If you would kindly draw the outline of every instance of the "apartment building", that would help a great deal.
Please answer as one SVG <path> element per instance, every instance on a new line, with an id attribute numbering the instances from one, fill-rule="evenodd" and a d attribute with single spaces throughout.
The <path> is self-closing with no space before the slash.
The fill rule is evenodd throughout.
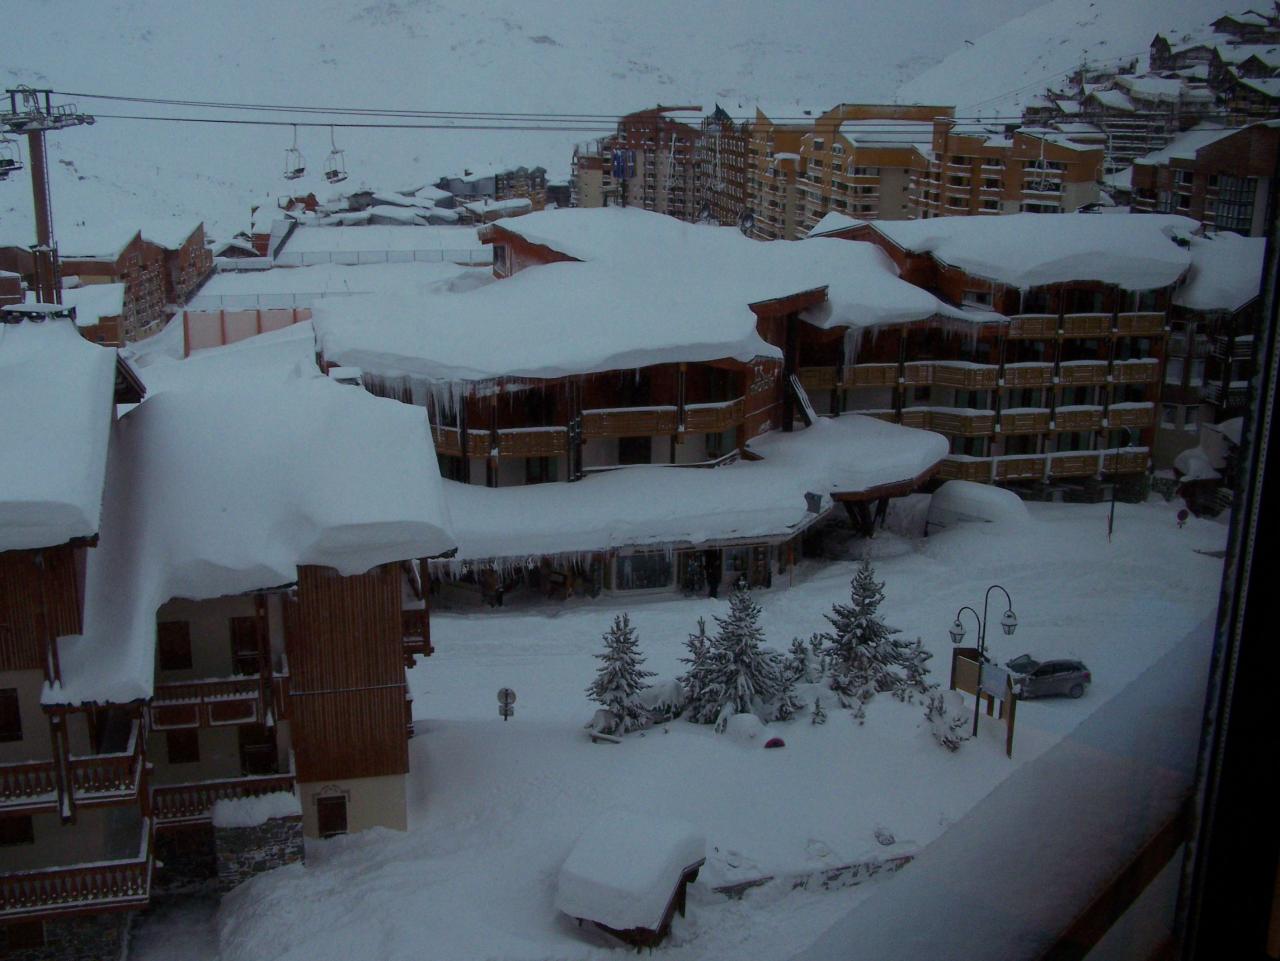
<path id="1" fill-rule="evenodd" d="M 421 415 L 323 376 L 305 325 L 192 361 L 113 427 L 111 400 L 141 401 L 130 377 L 118 378 L 116 354 L 81 339 L 64 308 L 33 321 L 29 304 L 0 343 L 0 391 L 40 413 L 47 430 L 8 429 L 0 514 L 0 789 L 0 945 L 31 958 L 117 957 L 125 944 L 129 913 L 147 905 L 153 891 L 229 885 L 263 867 L 298 859 L 306 838 L 406 823 L 405 775 L 413 723 L 404 668 L 432 650 L 421 563 L 452 548 L 433 454 Z M 217 803 L 266 795 L 283 799 L 285 811 L 235 857 L 223 858 L 227 836 L 214 820 Z"/>
<path id="2" fill-rule="evenodd" d="M 1135 211 L 1174 213 L 1197 220 L 1208 229 L 1229 230 L 1249 236 L 1261 236 L 1266 230 L 1266 200 L 1280 150 L 1280 121 L 1264 121 L 1237 128 L 1225 128 L 1203 125 L 1180 136 L 1164 149 L 1136 160 L 1132 176 L 1132 206 Z"/>
<path id="3" fill-rule="evenodd" d="M 981 124 L 958 124 L 950 120 L 938 120 L 933 123 L 932 139 L 927 152 L 917 153 L 911 179 L 909 204 L 912 218 L 1004 214 L 1021 212 L 1040 213 L 1073 212 L 1099 200 L 1104 156 L 1103 146 L 1087 130 L 1071 135 L 1042 128 L 1020 127 L 1011 132 Z"/>
<path id="4" fill-rule="evenodd" d="M 365 389 L 428 410 L 459 547 L 457 557 L 429 565 L 448 597 L 495 595 L 494 582 L 532 584 L 547 593 L 712 590 L 742 575 L 758 586 L 785 584 L 794 573 L 805 533 L 837 507 L 861 519 L 881 499 L 908 493 L 927 481 L 945 451 L 941 437 L 857 417 L 812 423 L 793 375 L 793 346 L 806 323 L 853 326 L 889 316 L 928 317 L 941 307 L 936 298 L 898 279 L 881 254 L 864 244 L 758 245 L 735 230 L 715 230 L 632 208 L 541 212 L 481 228 L 481 239 L 492 248 L 495 282 L 420 301 L 411 309 L 402 292 L 318 301 L 312 308 L 323 363 L 359 370 Z M 468 330 L 465 344 L 448 331 Z"/>
<path id="5" fill-rule="evenodd" d="M 545 207 L 547 200 L 547 184 L 545 168 L 538 166 L 528 168 L 523 166 L 509 167 L 488 165 L 475 169 L 466 169 L 461 175 L 443 177 L 435 184 L 436 190 L 448 192 L 458 205 L 479 201 L 503 201 L 521 198 L 529 200 L 532 208 L 539 210 Z"/>
<path id="6" fill-rule="evenodd" d="M 1101 482 L 1115 482 L 1135 491 L 1143 485 L 1155 440 L 1168 336 L 1168 318 L 1175 287 L 1192 265 L 1187 245 L 1198 225 L 1185 218 L 1079 214 L 1050 218 L 1013 214 L 1000 217 L 963 217 L 865 224 L 832 217 L 814 234 L 875 243 L 896 263 L 903 276 L 961 311 L 956 315 L 892 326 L 858 340 L 813 334 L 800 344 L 799 375 L 818 411 L 858 411 L 943 433 L 951 447 L 939 476 L 1010 485 L 1036 496 L 1100 497 Z"/>
<path id="7" fill-rule="evenodd" d="M 745 120 L 736 120 L 717 104 L 713 112 L 701 122 L 700 135 L 695 144 L 696 180 L 699 206 L 696 218 L 724 225 L 742 225 L 743 218 L 752 207 L 752 187 L 749 164 L 750 124 Z"/>

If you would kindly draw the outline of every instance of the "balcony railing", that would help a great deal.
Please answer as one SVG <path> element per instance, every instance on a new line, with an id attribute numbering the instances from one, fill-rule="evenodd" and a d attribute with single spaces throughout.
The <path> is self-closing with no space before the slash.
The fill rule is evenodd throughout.
<path id="1" fill-rule="evenodd" d="M 1006 364 L 1004 371 L 1003 386 L 1010 388 L 1029 388 L 1050 386 L 1053 381 L 1053 364 L 1041 362 L 1025 362 L 1021 363 Z"/>
<path id="2" fill-rule="evenodd" d="M 844 387 L 892 387 L 898 384 L 898 364 L 859 364 L 845 369 L 845 376 Z"/>
<path id="3" fill-rule="evenodd" d="M 459 428 L 449 427 L 438 427 L 432 426 L 432 432 L 437 453 L 455 456 L 462 456 L 462 433 Z M 468 451 L 479 456 L 487 456 L 489 450 L 490 438 L 489 430 L 468 430 Z"/>
<path id="4" fill-rule="evenodd" d="M 836 370 L 835 366 L 810 366 L 797 369 L 797 374 L 803 387 L 808 391 L 821 391 L 835 389 L 837 385 Z"/>
<path id="5" fill-rule="evenodd" d="M 264 720 L 260 676 L 255 674 L 241 677 L 210 679 L 156 685 L 150 711 L 152 728 L 157 730 L 250 723 Z"/>
<path id="6" fill-rule="evenodd" d="M 1253 354 L 1253 336 L 1247 336 L 1232 338 L 1221 336 L 1214 339 L 1213 348 L 1214 356 L 1221 360 L 1234 360 L 1249 359 Z"/>
<path id="7" fill-rule="evenodd" d="M 992 462 L 990 458 L 952 456 L 943 460 L 940 466 L 938 476 L 944 479 L 953 479 L 980 482 L 988 482 L 991 478 Z"/>
<path id="8" fill-rule="evenodd" d="M 995 422 L 995 412 L 965 408 L 924 408 L 904 408 L 901 417 L 901 423 L 906 426 L 928 429 L 959 436 L 985 436 L 994 432 Z"/>
<path id="9" fill-rule="evenodd" d="M 685 405 L 685 430 L 689 432 L 702 433 L 720 433 L 735 428 L 745 420 L 745 399 L 740 397 L 726 401 Z"/>
<path id="10" fill-rule="evenodd" d="M 540 427 L 505 429 L 498 431 L 498 456 L 509 457 L 551 457 L 566 453 L 568 449 L 568 433 L 565 427 L 554 426 L 550 427 Z"/>
<path id="11" fill-rule="evenodd" d="M 908 370 L 913 367 L 922 368 L 918 373 L 930 378 L 926 380 L 912 380 L 908 373 L 908 382 L 916 384 L 927 383 L 939 386 L 945 386 L 973 390 L 993 389 L 997 386 L 999 370 L 995 365 L 980 364 L 961 361 L 934 361 L 925 363 L 905 365 Z"/>
<path id="12" fill-rule="evenodd" d="M 1080 361 L 1064 361 L 1059 366 L 1058 382 L 1063 385 L 1097 385 L 1106 383 L 1108 376 L 1108 365 L 1106 361 L 1096 360 L 1082 360 Z"/>
<path id="13" fill-rule="evenodd" d="M 1058 332 L 1058 316 L 1054 314 L 1022 314 L 1011 316 L 1008 337 L 1018 339 L 1028 339 L 1056 337 Z"/>
<path id="14" fill-rule="evenodd" d="M 183 784 L 159 785 L 152 787 L 152 811 L 158 825 L 167 825 L 208 821 L 215 801 L 245 798 L 280 792 L 292 793 L 295 788 L 295 776 L 291 773 L 243 777 Z"/>
<path id="15" fill-rule="evenodd" d="M 1106 418 L 1108 427 L 1142 428 L 1149 427 L 1154 423 L 1154 404 L 1146 402 L 1111 404 L 1107 411 Z"/>
<path id="16" fill-rule="evenodd" d="M 1160 334 L 1164 329 L 1165 321 L 1165 314 L 1158 312 L 1127 312 L 1116 315 L 1116 330 L 1118 334 L 1131 336 Z"/>
<path id="17" fill-rule="evenodd" d="M 1002 411 L 1000 418 L 1000 431 L 1004 434 L 1031 433 L 1041 433 L 1049 430 L 1050 414 L 1049 409 L 1033 408 L 1013 408 Z"/>
<path id="18" fill-rule="evenodd" d="M 1062 336 L 1078 338 L 1107 336 L 1112 331 L 1112 318 L 1110 314 L 1102 313 L 1074 313 L 1064 315 L 1062 319 Z"/>
<path id="19" fill-rule="evenodd" d="M 1006 456 L 994 458 L 994 477 L 998 481 L 1032 480 L 1041 479 L 1044 475 L 1047 460 L 1044 455 L 1006 455 Z"/>
<path id="20" fill-rule="evenodd" d="M 1152 383 L 1156 381 L 1160 361 L 1156 359 L 1137 359 L 1139 360 L 1116 361 L 1113 367 L 1112 378 L 1115 383 Z"/>
<path id="21" fill-rule="evenodd" d="M 137 856 L 132 858 L 0 874 L 0 921 L 13 921 L 29 916 L 144 906 L 149 900 L 152 864 L 150 853 L 151 821 L 145 818 L 142 823 L 141 839 Z"/>
<path id="22" fill-rule="evenodd" d="M 1103 413 L 1103 407 L 1088 405 L 1059 406 L 1054 413 L 1054 428 L 1059 431 L 1086 431 L 1099 429 L 1102 425 Z"/>
<path id="23" fill-rule="evenodd" d="M 140 722 L 134 720 L 126 747 L 123 751 L 92 755 L 71 755 L 68 767 L 73 798 L 76 804 L 91 806 L 117 803 L 137 797 L 143 761 L 143 742 Z M 0 811 L 15 812 L 32 812 L 55 809 L 57 803 L 57 784 L 54 761 L 50 759 L 0 765 Z"/>
<path id="24" fill-rule="evenodd" d="M 0 765 L 0 811 L 50 805 L 56 802 L 56 784 L 53 763 L 47 760 Z"/>
<path id="25" fill-rule="evenodd" d="M 1102 451 L 1102 471 L 1108 473 L 1137 473 L 1146 471 L 1149 460 L 1149 452 L 1147 448 L 1138 447 L 1134 448 L 1122 448 Z"/>
<path id="26" fill-rule="evenodd" d="M 1054 478 L 1088 476 L 1098 473 L 1100 469 L 1101 453 L 1094 451 L 1092 452 L 1072 452 L 1056 453 L 1048 455 L 1049 469 L 1050 476 Z"/>
<path id="27" fill-rule="evenodd" d="M 592 409 L 582 411 L 583 437 L 609 437 L 640 436 L 675 433 L 676 429 L 677 408 L 673 406 L 654 406 L 648 407 Z"/>
<path id="28" fill-rule="evenodd" d="M 435 652 L 430 642 L 429 617 L 427 608 L 418 609 L 402 610 L 401 615 L 403 652 L 406 656 L 406 664 L 416 655 L 426 657 Z"/>
<path id="29" fill-rule="evenodd" d="M 1222 406 L 1235 407 L 1244 405 L 1248 400 L 1249 381 L 1237 381 L 1232 383 L 1225 387 L 1219 382 L 1212 382 L 1204 384 L 1200 389 L 1201 395 L 1204 400 L 1210 403 Z"/>

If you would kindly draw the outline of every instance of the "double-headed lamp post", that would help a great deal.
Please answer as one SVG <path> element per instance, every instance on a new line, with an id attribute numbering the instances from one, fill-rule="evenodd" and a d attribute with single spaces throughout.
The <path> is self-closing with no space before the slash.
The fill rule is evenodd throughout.
<path id="1" fill-rule="evenodd" d="M 980 617 L 975 609 L 966 605 L 959 609 L 949 632 L 953 643 L 958 645 L 964 640 L 965 630 L 960 618 L 963 611 L 969 611 L 978 622 L 978 671 L 976 680 L 974 718 L 972 733 L 976 737 L 978 729 L 981 701 L 982 668 L 985 655 L 985 647 L 988 607 L 991 591 L 999 589 L 1004 595 L 1007 602 L 1007 609 L 1000 619 L 1001 627 L 1006 635 L 1013 635 L 1017 626 L 1017 619 L 1012 609 L 1012 602 L 1008 591 L 998 584 L 993 584 L 987 590 L 984 600 L 983 612 Z"/>

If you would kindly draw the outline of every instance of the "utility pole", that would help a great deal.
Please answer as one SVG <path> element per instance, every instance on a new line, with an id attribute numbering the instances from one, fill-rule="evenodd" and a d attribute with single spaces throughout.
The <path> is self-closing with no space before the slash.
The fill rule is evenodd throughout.
<path id="1" fill-rule="evenodd" d="M 79 112 L 73 104 L 52 105 L 50 90 L 37 90 L 21 86 L 6 90 L 9 98 L 9 110 L 0 114 L 0 133 L 26 134 L 36 223 L 37 243 L 32 249 L 37 298 L 40 303 L 61 303 L 61 280 L 53 225 L 45 137 L 47 131 L 94 123 L 96 118 Z"/>

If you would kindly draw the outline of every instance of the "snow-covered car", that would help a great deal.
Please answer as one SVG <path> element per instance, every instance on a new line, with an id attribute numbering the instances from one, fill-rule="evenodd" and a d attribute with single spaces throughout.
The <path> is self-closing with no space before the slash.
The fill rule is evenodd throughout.
<path id="1" fill-rule="evenodd" d="M 1056 695 L 1064 695 L 1074 698 L 1081 697 L 1092 680 L 1090 671 L 1082 661 L 1071 659 L 1038 661 L 1027 653 L 1006 662 L 1006 667 L 1015 675 L 1014 684 L 1018 697 L 1029 698 Z"/>

